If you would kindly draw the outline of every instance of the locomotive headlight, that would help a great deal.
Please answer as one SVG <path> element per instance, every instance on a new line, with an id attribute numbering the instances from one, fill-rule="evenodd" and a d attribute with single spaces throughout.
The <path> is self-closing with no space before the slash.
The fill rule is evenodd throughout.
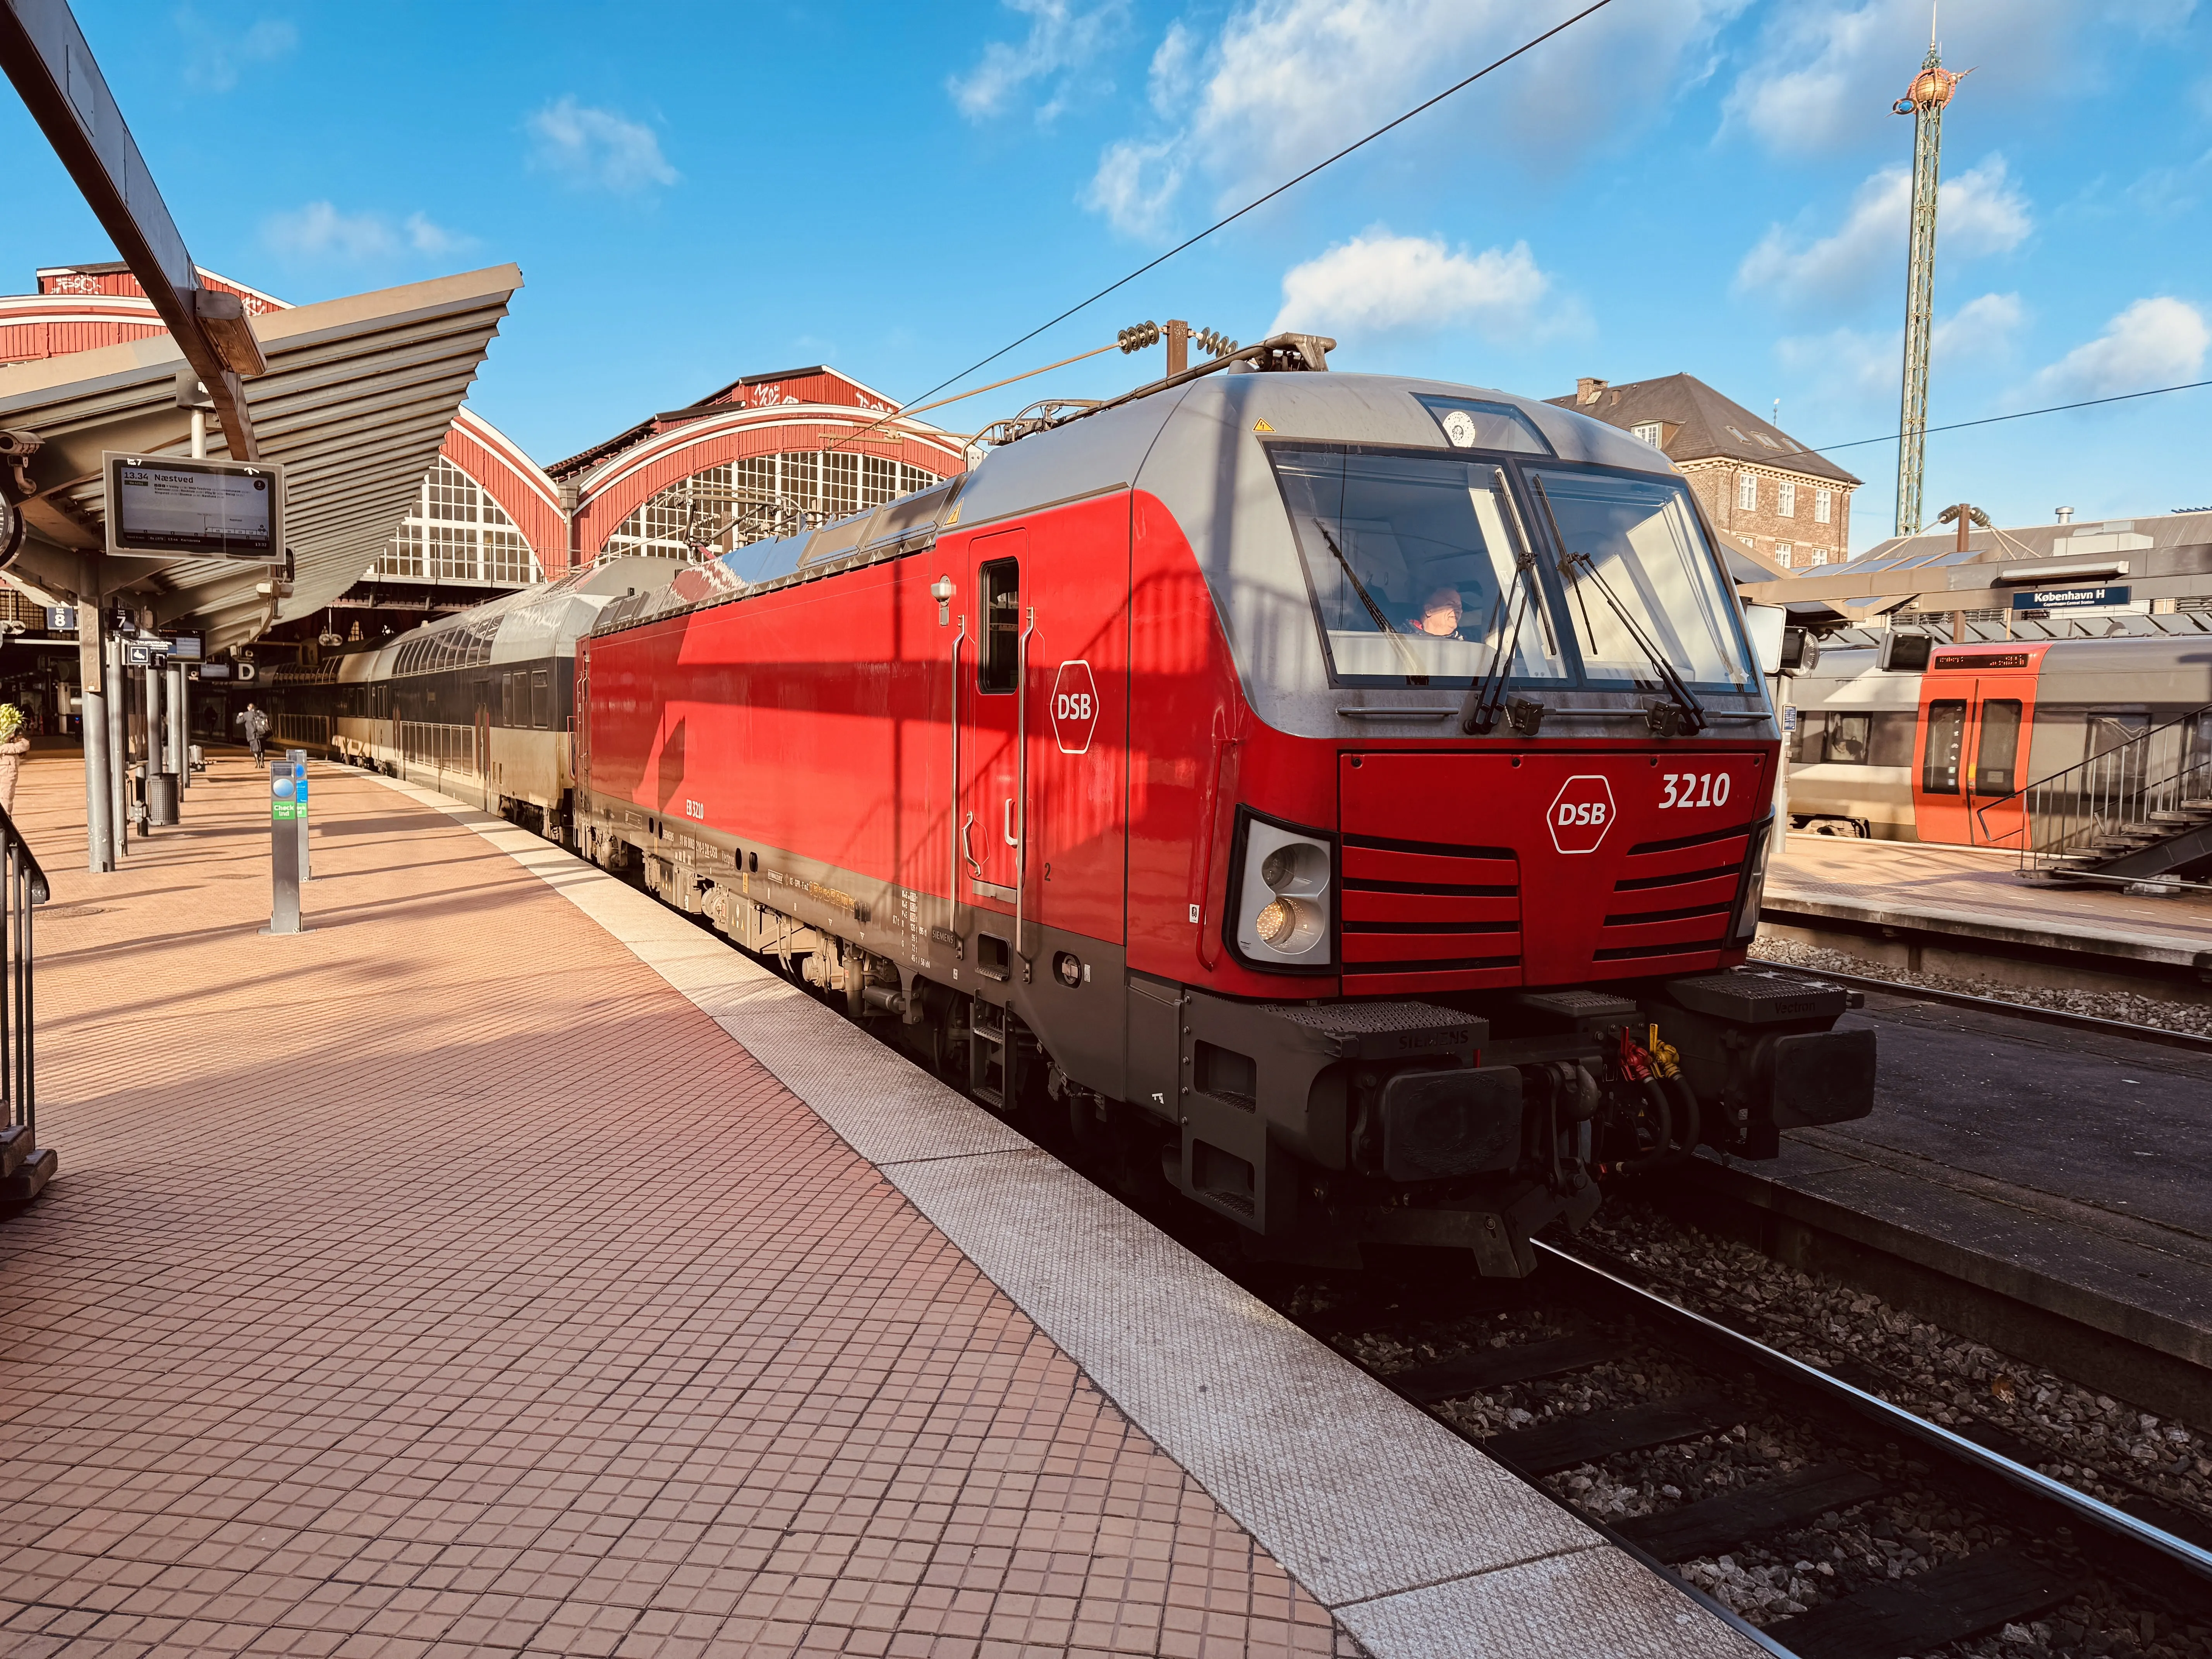
<path id="1" fill-rule="evenodd" d="M 1319 906 L 1310 901 L 1298 897 L 1277 896 L 1264 906 L 1255 919 L 1254 928 L 1262 943 L 1275 951 L 1289 956 L 1297 954 L 1322 939 L 1326 930 L 1326 919 Z"/>
<path id="2" fill-rule="evenodd" d="M 1747 945 L 1755 935 L 1760 921 L 1764 884 L 1772 842 L 1777 832 L 1776 821 L 1772 817 L 1753 827 L 1731 939 L 1735 946 Z"/>
<path id="3" fill-rule="evenodd" d="M 1265 820 L 1248 810 L 1240 813 L 1240 850 L 1235 911 L 1238 955 L 1251 966 L 1265 968 L 1327 968 L 1331 963 L 1333 856 L 1329 836 Z"/>

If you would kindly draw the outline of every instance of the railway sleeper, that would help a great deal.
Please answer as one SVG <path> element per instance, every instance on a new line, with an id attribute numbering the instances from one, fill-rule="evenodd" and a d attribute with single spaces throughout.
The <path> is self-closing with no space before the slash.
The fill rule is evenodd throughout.
<path id="1" fill-rule="evenodd" d="M 2075 1597 L 2084 1585 L 2082 1574 L 2012 1548 L 1992 1548 L 1909 1577 L 1872 1586 L 1775 1624 L 1768 1632 L 1802 1659 L 1893 1659 L 1895 1655 L 1924 1653 L 2015 1620 L 2031 1619 Z"/>

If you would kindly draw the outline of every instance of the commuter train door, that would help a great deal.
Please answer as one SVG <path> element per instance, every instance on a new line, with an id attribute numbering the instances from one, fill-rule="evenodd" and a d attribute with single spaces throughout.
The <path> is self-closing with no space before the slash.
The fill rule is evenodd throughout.
<path id="1" fill-rule="evenodd" d="M 1024 634 L 1030 623 L 1026 531 L 1017 528 L 980 538 L 969 544 L 966 588 L 972 599 L 967 625 L 969 658 L 961 669 L 962 720 L 959 792 L 956 812 L 963 902 L 1012 915 L 1021 871 L 1022 776 L 1018 735 L 1023 723 Z"/>
<path id="2" fill-rule="evenodd" d="M 2033 653 L 1939 653 L 1923 680 L 1919 746 L 1914 782 L 1916 828 L 1920 841 L 2017 848 L 2025 826 L 2024 805 L 2018 793 L 2025 783 L 2034 702 L 2035 663 Z"/>

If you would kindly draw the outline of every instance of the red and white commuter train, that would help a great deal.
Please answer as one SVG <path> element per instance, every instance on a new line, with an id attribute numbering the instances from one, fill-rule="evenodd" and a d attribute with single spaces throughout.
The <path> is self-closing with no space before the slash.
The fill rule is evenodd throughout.
<path id="1" fill-rule="evenodd" d="M 1534 1231 L 1590 1214 L 1604 1174 L 1665 1167 L 1698 1143 L 1771 1156 L 1779 1128 L 1864 1115 L 1873 1099 L 1874 1033 L 1836 1025 L 1843 990 L 1741 967 L 1757 923 L 1780 735 L 1730 587 L 1691 493 L 1661 454 L 1604 424 L 1540 402 L 1440 383 L 1323 372 L 1325 343 L 1285 336 L 1189 374 L 1032 428 L 958 479 L 837 525 L 744 549 L 627 595 L 606 566 L 574 658 L 573 749 L 561 755 L 562 800 L 533 821 L 820 989 L 994 1108 L 1047 1123 L 1120 1178 L 1173 1187 L 1244 1229 L 1251 1249 L 1310 1261 L 1354 1261 L 1363 1243 L 1461 1248 L 1490 1274 L 1529 1272 Z M 410 676 L 340 668 L 331 734 L 353 757 L 391 766 Z M 489 775 L 502 691 L 442 693 L 483 737 L 449 785 L 515 811 Z M 454 651 L 416 650 L 416 678 L 469 673 Z M 501 634 L 483 624 L 487 681 L 498 682 Z"/>
<path id="2" fill-rule="evenodd" d="M 2030 787 L 2122 750 L 2163 727 L 2177 770 L 2212 760 L 2212 638 L 2195 635 L 1947 645 L 1908 635 L 1912 649 L 1883 668 L 1875 648 L 1830 650 L 1793 683 L 1797 726 L 1790 745 L 1787 802 L 1794 824 L 1831 835 L 2018 849 L 2026 833 Z"/>

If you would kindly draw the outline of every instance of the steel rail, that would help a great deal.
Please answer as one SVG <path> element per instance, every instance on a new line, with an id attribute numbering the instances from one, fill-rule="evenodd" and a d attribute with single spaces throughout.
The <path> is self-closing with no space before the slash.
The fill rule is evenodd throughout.
<path id="1" fill-rule="evenodd" d="M 2155 1026 L 2144 1026 L 2035 1005 L 1918 986 L 1906 982 L 1753 958 L 1752 965 L 1868 990 L 2020 1018 L 2101 1035 L 2212 1055 L 2212 1037 Z"/>
<path id="2" fill-rule="evenodd" d="M 1953 1431 L 1691 1310 L 1559 1246 L 1537 1240 L 1535 1250 L 1565 1273 L 1662 1326 L 1673 1326 L 1710 1350 L 1766 1373 L 1839 1413 L 1853 1416 L 1983 1479 L 1996 1481 L 2105 1545 L 2106 1564 L 2142 1582 L 2180 1577 L 2194 1599 L 2212 1599 L 2212 1553 L 1978 1444 Z M 1786 1630 L 1778 1627 L 1774 1636 L 1786 1641 Z"/>

